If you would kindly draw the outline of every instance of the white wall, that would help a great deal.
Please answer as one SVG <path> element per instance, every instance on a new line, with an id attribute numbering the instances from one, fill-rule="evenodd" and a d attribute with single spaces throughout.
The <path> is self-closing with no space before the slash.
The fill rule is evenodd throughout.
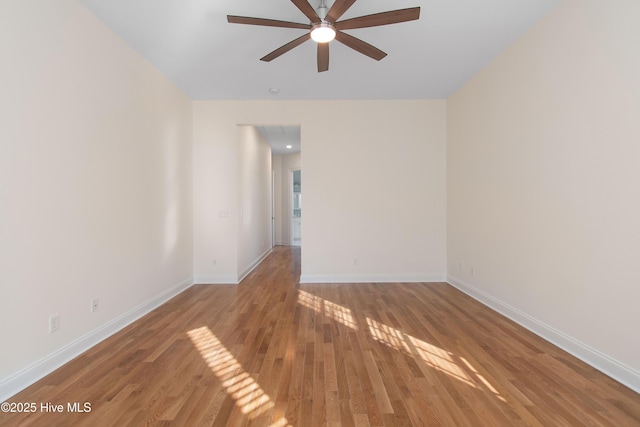
<path id="1" fill-rule="evenodd" d="M 640 230 L 640 57 L 638 53 L 640 1 L 567 0 L 448 100 L 448 267 L 450 281 L 472 293 L 632 387 L 640 391 L 640 343 L 637 330 L 640 320 L 640 272 L 638 265 Z"/>
<path id="2" fill-rule="evenodd" d="M 88 345 L 89 341 L 100 339 L 171 294 L 191 284 L 192 264 L 191 153 L 191 101 L 77 2 L 72 0 L 7 1 L 0 4 L 0 50 L 5 59 L 0 71 L 0 265 L 2 295 L 0 299 L 0 397 L 10 395 Z M 60 331 L 48 333 L 48 317 L 56 312 L 60 315 Z M 100 298 L 99 312 L 90 314 L 90 300 Z"/>
<path id="3" fill-rule="evenodd" d="M 303 279 L 309 281 L 419 281 L 444 279 L 446 268 L 446 147 L 446 103 L 439 100 L 416 101 L 194 101 L 194 198 L 195 202 L 194 271 L 197 281 L 218 282 L 233 281 L 237 260 L 233 258 L 238 218 L 237 203 L 237 167 L 236 126 L 243 123 L 266 125 L 277 123 L 296 123 L 301 125 L 303 150 L 302 163 L 305 189 L 302 261 Z M 219 257 L 216 267 L 211 266 L 211 257 Z M 219 217 L 219 211 L 229 211 L 229 217 Z M 359 265 L 353 266 L 354 257 L 359 258 Z"/>
<path id="4" fill-rule="evenodd" d="M 276 203 L 278 204 L 277 213 L 275 217 L 276 228 L 277 244 L 284 245 L 291 245 L 291 213 L 292 209 L 291 205 L 290 186 L 290 171 L 296 169 L 301 169 L 301 152 L 284 155 L 278 155 L 273 157 L 278 159 L 278 167 L 274 168 L 275 172 L 277 188 L 275 192 L 276 196 Z"/>
<path id="5" fill-rule="evenodd" d="M 254 268 L 257 264 L 271 249 L 271 148 L 254 126 L 238 126 L 238 210 L 239 214 L 238 233 L 238 279 L 241 279 Z"/>

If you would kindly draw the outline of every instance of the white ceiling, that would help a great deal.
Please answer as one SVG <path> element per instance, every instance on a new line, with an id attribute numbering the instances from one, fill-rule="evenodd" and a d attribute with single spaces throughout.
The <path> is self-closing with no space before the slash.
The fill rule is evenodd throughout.
<path id="1" fill-rule="evenodd" d="M 272 153 L 278 155 L 295 153 L 301 151 L 301 130 L 300 126 L 255 126 L 271 147 Z M 287 146 L 291 146 L 291 148 L 287 148 Z"/>
<path id="2" fill-rule="evenodd" d="M 309 23 L 304 15 L 288 0 L 78 0 L 83 4 L 194 99 L 423 99 L 446 98 L 549 11 L 560 0 L 358 0 L 340 19 L 345 19 L 380 12 L 417 6 L 421 7 L 421 20 L 385 26 L 345 31 L 389 53 L 387 57 L 377 62 L 335 41 L 330 43 L 330 70 L 323 73 L 317 73 L 315 42 L 309 41 L 269 63 L 260 61 L 261 57 L 284 44 L 304 34 L 304 30 L 230 24 L 226 20 L 227 14 Z M 321 0 L 309 0 L 316 9 Z M 279 88 L 276 96 L 269 92 L 269 88 Z"/>

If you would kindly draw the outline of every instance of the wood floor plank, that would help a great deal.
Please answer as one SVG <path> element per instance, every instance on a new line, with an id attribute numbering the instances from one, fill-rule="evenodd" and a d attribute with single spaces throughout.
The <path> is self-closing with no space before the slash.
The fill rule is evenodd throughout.
<path id="1" fill-rule="evenodd" d="M 300 248 L 278 247 L 239 285 L 198 285 L 192 287 L 8 400 L 14 402 L 54 403 L 90 402 L 91 413 L 0 413 L 0 426 L 41 425 L 82 426 L 314 426 L 346 427 L 351 426 L 640 426 L 640 395 L 444 283 L 326 284 L 300 285 Z"/>

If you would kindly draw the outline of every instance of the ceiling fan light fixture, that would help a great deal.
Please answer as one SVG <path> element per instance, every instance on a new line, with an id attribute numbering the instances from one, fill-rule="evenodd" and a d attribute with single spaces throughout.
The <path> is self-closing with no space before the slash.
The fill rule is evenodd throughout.
<path id="1" fill-rule="evenodd" d="M 312 28 L 310 33 L 312 40 L 318 43 L 327 43 L 333 40 L 336 35 L 336 31 L 333 25 L 325 21 L 315 24 Z"/>
<path id="2" fill-rule="evenodd" d="M 308 20 L 305 24 L 294 22 L 244 16 L 227 15 L 227 22 L 235 24 L 255 25 L 272 27 L 301 29 L 306 30 L 303 35 L 281 46 L 260 59 L 265 62 L 269 62 L 279 57 L 312 38 L 317 44 L 317 68 L 319 73 L 327 71 L 329 67 L 329 42 L 335 39 L 349 48 L 374 60 L 379 61 L 388 55 L 374 46 L 343 31 L 357 29 L 382 26 L 417 20 L 420 16 L 420 7 L 391 10 L 343 20 L 340 19 L 357 0 L 331 0 L 331 5 L 329 9 L 326 4 L 327 0 L 321 0 L 320 8 L 314 9 L 311 3 L 315 3 L 319 0 L 290 0 Z"/>

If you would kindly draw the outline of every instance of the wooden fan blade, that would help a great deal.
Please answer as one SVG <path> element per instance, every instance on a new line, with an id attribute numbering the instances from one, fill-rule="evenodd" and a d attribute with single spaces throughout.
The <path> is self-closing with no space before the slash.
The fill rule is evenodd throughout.
<path id="1" fill-rule="evenodd" d="M 309 3 L 307 0 L 291 0 L 294 4 L 311 22 L 316 23 L 321 21 L 320 17 L 317 14 L 315 10 Z"/>
<path id="2" fill-rule="evenodd" d="M 317 49 L 317 62 L 318 72 L 323 72 L 328 70 L 329 66 L 329 43 L 317 43 L 318 48 Z"/>
<path id="3" fill-rule="evenodd" d="M 354 4 L 356 0 L 336 0 L 330 9 L 325 18 L 328 22 L 334 23 Z"/>
<path id="4" fill-rule="evenodd" d="M 341 43 L 369 57 L 378 61 L 384 58 L 387 54 L 379 49 L 357 38 L 337 30 L 335 39 Z"/>
<path id="5" fill-rule="evenodd" d="M 273 60 L 296 47 L 301 44 L 310 39 L 310 34 L 308 33 L 284 45 L 268 54 L 259 60 L 269 62 Z"/>
<path id="6" fill-rule="evenodd" d="M 420 7 L 413 7 L 415 8 L 402 9 L 363 16 L 335 23 L 335 28 L 338 30 L 342 30 L 364 28 L 405 22 L 419 19 L 420 11 Z"/>
<path id="7" fill-rule="evenodd" d="M 293 22 L 276 20 L 271 19 L 257 18 L 241 16 L 227 15 L 227 19 L 229 23 L 242 24 L 265 26 L 288 28 L 310 29 L 311 25 L 309 24 L 302 24 Z"/>

